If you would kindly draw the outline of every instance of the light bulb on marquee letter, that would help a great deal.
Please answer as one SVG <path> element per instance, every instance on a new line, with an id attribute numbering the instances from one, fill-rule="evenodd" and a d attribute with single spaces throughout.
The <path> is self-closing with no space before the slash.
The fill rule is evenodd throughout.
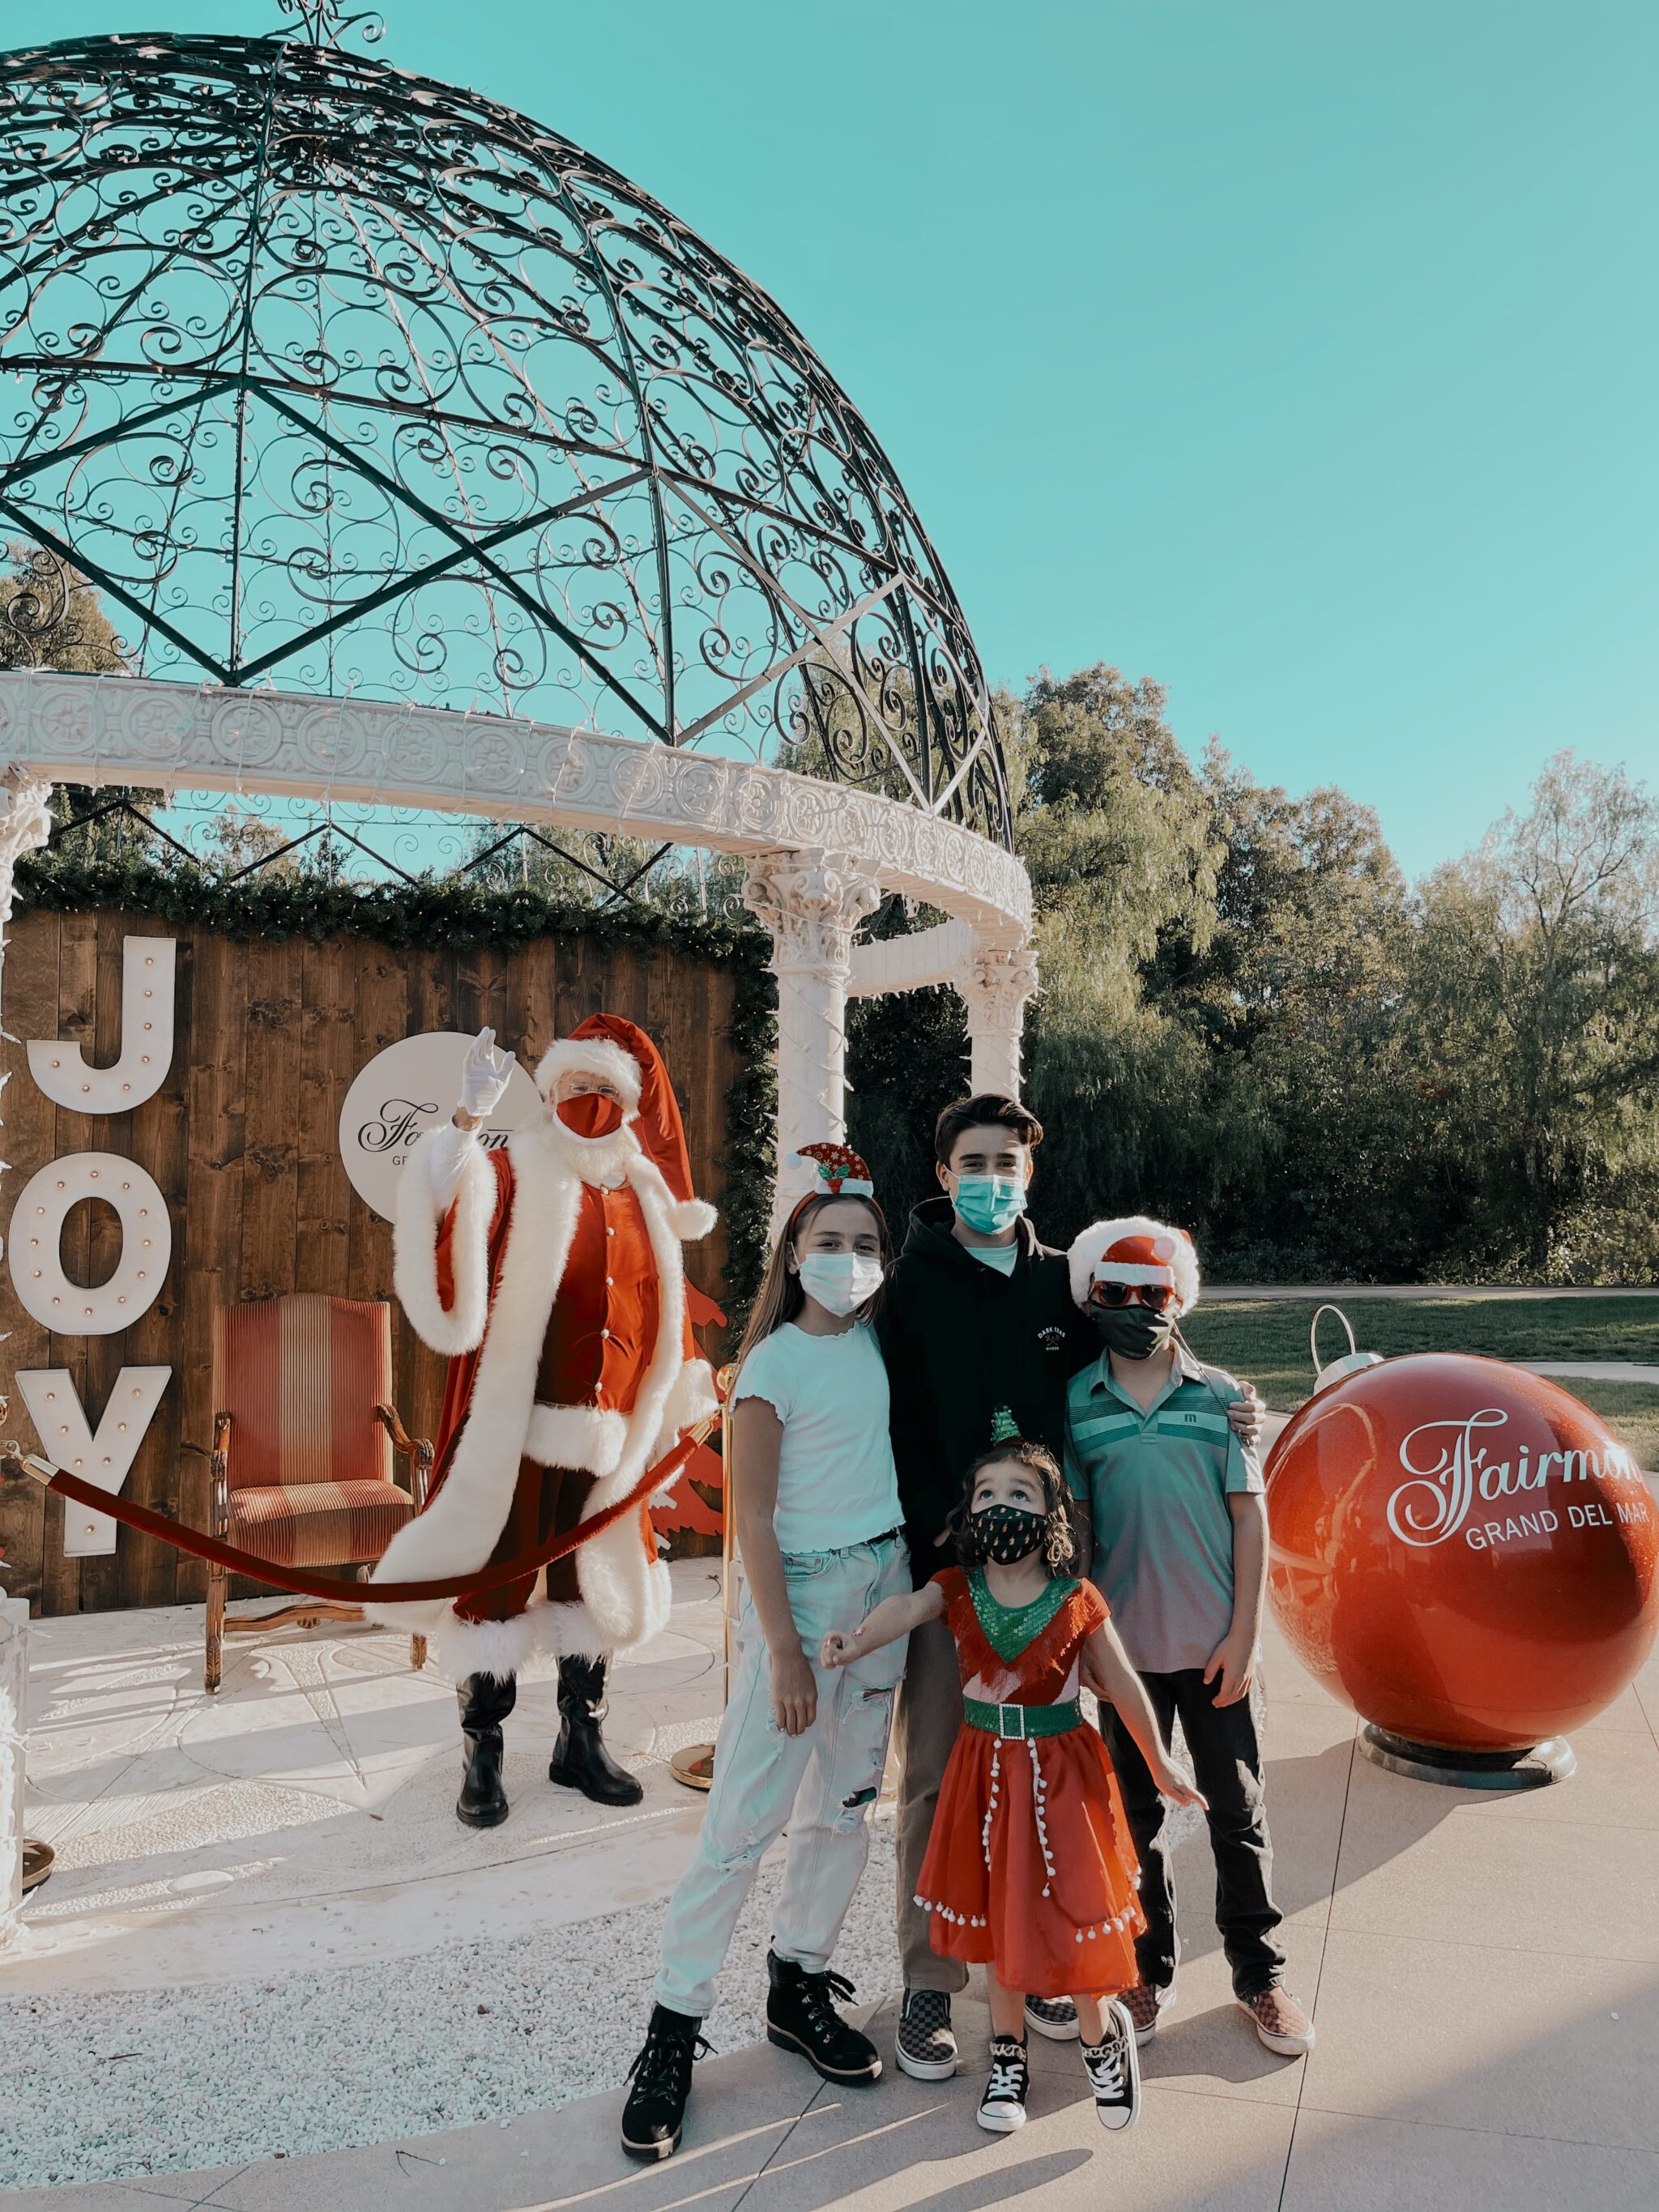
<path id="1" fill-rule="evenodd" d="M 107 1068 L 88 1066 L 81 1044 L 60 1040 L 29 1042 L 27 1048 L 30 1073 L 38 1088 L 57 1105 L 83 1114 L 110 1115 L 130 1111 L 158 1091 L 170 1067 L 174 1042 L 174 984 L 176 939 L 127 936 L 124 940 L 121 1044 L 118 1060 Z"/>
<path id="2" fill-rule="evenodd" d="M 15 1378 L 48 1460 L 113 1495 L 120 1492 L 170 1378 L 170 1366 L 123 1366 L 110 1395 L 95 1434 L 92 1431 L 70 1372 L 65 1369 L 21 1371 Z M 111 1516 L 72 1501 L 64 1500 L 63 1550 L 64 1557 L 95 1556 L 114 1552 L 117 1524 Z"/>
<path id="3" fill-rule="evenodd" d="M 152 1176 L 128 1158 L 103 1152 L 81 1152 L 51 1163 L 31 1178 L 18 1198 L 9 1222 L 9 1254 L 14 1290 L 29 1316 L 58 1335 L 112 1335 L 130 1327 L 147 1311 L 163 1287 L 171 1257 L 171 1225 L 166 1201 Z M 114 1272 L 105 1283 L 92 1288 L 71 1283 L 62 1265 L 61 1238 L 67 1215 L 76 1205 L 88 1199 L 103 1199 L 115 1209 L 122 1228 L 122 1248 Z"/>

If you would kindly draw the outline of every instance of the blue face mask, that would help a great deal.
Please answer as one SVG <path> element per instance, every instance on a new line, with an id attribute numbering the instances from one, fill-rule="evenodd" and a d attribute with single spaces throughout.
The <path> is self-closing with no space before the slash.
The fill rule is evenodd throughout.
<path id="1" fill-rule="evenodd" d="M 963 1176 L 957 1179 L 954 1201 L 955 1211 L 966 1227 L 981 1234 L 997 1234 L 1011 1226 L 1026 1209 L 1026 1186 L 1023 1181 L 1004 1176 Z"/>

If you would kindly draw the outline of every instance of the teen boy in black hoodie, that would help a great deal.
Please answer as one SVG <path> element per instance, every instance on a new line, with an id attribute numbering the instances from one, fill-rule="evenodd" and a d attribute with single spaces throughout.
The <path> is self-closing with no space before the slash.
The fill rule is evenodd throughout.
<path id="1" fill-rule="evenodd" d="M 891 1433 L 915 1586 L 954 1560 L 944 1547 L 945 1521 L 959 1499 L 964 1470 L 991 1444 L 996 1414 L 1006 1410 L 1023 1436 L 1061 1457 L 1065 1444 L 1066 1386 L 1072 1375 L 1099 1357 L 1097 1334 L 1072 1298 L 1066 1253 L 1040 1244 L 1024 1211 L 1042 1123 L 1014 1099 L 984 1093 L 947 1106 L 935 1125 L 936 1170 L 945 1195 L 916 1206 L 878 1321 L 891 1388 Z M 895 1735 L 901 1764 L 897 1845 L 898 1937 L 906 1984 L 896 2048 L 900 2067 L 918 2079 L 946 2079 L 957 2068 L 950 1996 L 966 1984 L 966 1967 L 931 1950 L 927 1915 L 914 1900 L 945 1763 L 963 1717 L 955 1644 L 941 1621 L 912 1632 Z M 1066 2038 L 1079 2032 L 1071 2005 L 1028 2003 L 1027 2020 L 1041 2033 Z M 1261 1426 L 1253 1399 L 1239 1413 L 1240 1429 Z"/>

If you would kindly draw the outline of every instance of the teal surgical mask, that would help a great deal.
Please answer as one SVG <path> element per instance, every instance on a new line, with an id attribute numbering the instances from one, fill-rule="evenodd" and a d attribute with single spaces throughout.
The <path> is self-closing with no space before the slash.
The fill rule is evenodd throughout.
<path id="1" fill-rule="evenodd" d="M 1005 1176 L 963 1176 L 957 1177 L 953 1202 L 956 1213 L 967 1227 L 981 1234 L 996 1234 L 1006 1230 L 1026 1211 L 1026 1187 L 1024 1181 Z"/>

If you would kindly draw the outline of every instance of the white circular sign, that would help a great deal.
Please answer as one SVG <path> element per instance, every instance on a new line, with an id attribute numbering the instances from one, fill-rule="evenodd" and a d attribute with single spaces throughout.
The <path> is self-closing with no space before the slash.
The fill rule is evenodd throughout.
<path id="1" fill-rule="evenodd" d="M 349 1181 L 361 1197 L 382 1218 L 392 1218 L 398 1175 L 423 1133 L 450 1120 L 459 1096 L 462 1065 L 473 1037 L 459 1032 L 429 1032 L 408 1037 L 383 1050 L 358 1073 L 347 1092 L 339 1121 L 341 1153 Z M 531 1076 L 515 1061 L 504 1097 L 480 1133 L 491 1150 L 503 1145 L 511 1131 L 533 1120 L 540 1110 L 540 1098 Z"/>

